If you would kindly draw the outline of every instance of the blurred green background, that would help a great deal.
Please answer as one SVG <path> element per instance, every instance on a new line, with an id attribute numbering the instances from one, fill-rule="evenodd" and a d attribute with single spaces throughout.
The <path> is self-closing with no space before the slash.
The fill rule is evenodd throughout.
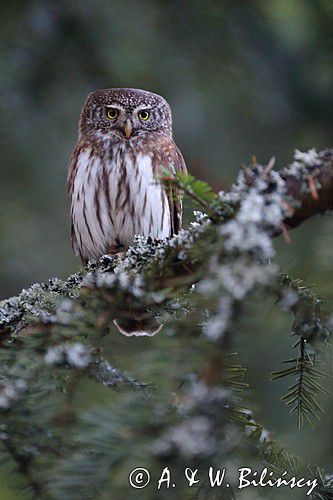
<path id="1" fill-rule="evenodd" d="M 0 226 L 0 299 L 15 294 L 37 281 L 45 281 L 51 276 L 65 277 L 78 269 L 79 264 L 72 255 L 69 238 L 69 213 L 66 191 L 66 171 L 69 158 L 76 142 L 79 113 L 87 93 L 100 88 L 113 87 L 139 87 L 159 93 L 169 101 L 173 110 L 175 139 L 183 152 L 190 171 L 195 175 L 211 182 L 215 189 L 225 188 L 233 181 L 242 162 L 248 163 L 254 153 L 261 163 L 276 155 L 278 168 L 291 160 L 294 149 L 321 148 L 332 145 L 333 73 L 333 0 L 173 1 L 102 1 L 2 0 L 0 28 L 0 135 L 1 139 Z M 290 320 L 259 297 L 258 314 L 249 318 L 246 336 L 237 339 L 239 354 L 249 368 L 249 379 L 255 388 L 253 398 L 263 421 L 279 440 L 291 447 L 309 461 L 315 461 L 333 471 L 332 443 L 333 439 L 332 420 L 333 402 L 327 401 L 327 416 L 315 431 L 295 432 L 295 422 L 278 400 L 284 389 L 283 383 L 270 383 L 269 371 L 279 368 L 278 361 L 289 355 Z M 316 285 L 316 291 L 328 298 L 328 308 L 332 309 L 333 287 L 333 224 L 331 219 L 317 217 L 291 233 L 292 243 L 277 242 L 279 262 L 283 269 Z M 7 497 L 3 481 L 1 499 Z"/>

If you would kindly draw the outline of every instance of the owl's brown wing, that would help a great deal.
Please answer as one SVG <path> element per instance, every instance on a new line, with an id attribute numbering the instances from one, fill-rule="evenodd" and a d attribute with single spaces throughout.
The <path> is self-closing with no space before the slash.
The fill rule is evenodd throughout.
<path id="1" fill-rule="evenodd" d="M 182 227 L 182 215 L 183 209 L 182 202 L 183 194 L 178 188 L 174 187 L 169 187 L 167 190 L 168 199 L 170 212 L 172 229 L 172 234 L 177 234 Z M 186 174 L 187 170 L 185 162 L 183 157 L 180 151 L 175 144 L 174 157 L 174 161 L 172 162 L 172 166 L 174 170 L 174 174 L 180 171 Z"/>
<path id="2" fill-rule="evenodd" d="M 70 162 L 68 167 L 67 182 L 67 192 L 70 197 L 72 197 L 74 182 L 76 174 L 77 168 L 77 162 L 79 154 L 81 149 L 80 144 L 78 144 L 73 153 L 71 157 Z M 72 247 L 76 256 L 79 254 L 79 249 L 75 233 L 73 221 L 73 205 L 71 202 L 71 226 L 70 231 Z"/>
<path id="3" fill-rule="evenodd" d="M 72 247 L 76 256 L 80 256 L 82 262 L 86 265 L 86 259 L 83 258 L 76 236 L 73 219 L 73 202 L 72 198 L 74 186 L 74 182 L 77 174 L 78 164 L 78 160 L 81 153 L 85 151 L 88 147 L 87 143 L 80 140 L 72 154 L 68 168 L 67 183 L 67 192 L 71 199 L 71 226 L 70 230 Z"/>
<path id="4" fill-rule="evenodd" d="M 183 156 L 177 146 L 171 138 L 163 138 L 161 143 L 157 142 L 155 145 L 156 149 L 154 157 L 155 169 L 157 175 L 163 173 L 161 169 L 168 169 L 173 175 L 180 171 L 186 174 L 187 170 Z M 171 234 L 177 234 L 182 227 L 182 192 L 177 187 L 169 186 L 164 188 L 167 196 L 169 206 L 171 223 Z"/>

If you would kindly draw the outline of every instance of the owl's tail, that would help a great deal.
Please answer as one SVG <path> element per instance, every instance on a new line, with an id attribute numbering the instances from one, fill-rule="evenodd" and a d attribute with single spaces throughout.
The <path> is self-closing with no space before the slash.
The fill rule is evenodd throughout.
<path id="1" fill-rule="evenodd" d="M 128 318 L 114 319 L 113 322 L 121 333 L 126 336 L 153 336 L 159 332 L 163 328 L 163 324 L 158 323 L 154 318 L 145 314 L 137 313 Z"/>

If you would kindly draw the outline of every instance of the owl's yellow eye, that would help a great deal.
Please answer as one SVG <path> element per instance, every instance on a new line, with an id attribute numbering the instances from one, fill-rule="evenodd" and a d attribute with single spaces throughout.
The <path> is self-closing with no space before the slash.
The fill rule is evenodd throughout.
<path id="1" fill-rule="evenodd" d="M 146 110 L 141 110 L 138 115 L 141 120 L 146 121 L 147 121 L 150 116 L 150 113 Z"/>
<path id="2" fill-rule="evenodd" d="M 115 121 L 117 118 L 119 114 L 119 111 L 117 109 L 113 108 L 108 108 L 106 114 L 107 118 L 113 121 Z"/>

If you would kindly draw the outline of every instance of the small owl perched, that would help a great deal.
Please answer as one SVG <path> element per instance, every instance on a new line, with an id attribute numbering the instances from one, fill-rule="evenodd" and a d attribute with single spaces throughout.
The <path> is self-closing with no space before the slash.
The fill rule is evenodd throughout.
<path id="1" fill-rule="evenodd" d="M 150 92 L 138 89 L 106 89 L 89 94 L 81 114 L 79 125 L 79 139 L 71 159 L 68 174 L 68 190 L 71 198 L 72 244 L 75 252 L 85 264 L 89 259 L 95 260 L 105 254 L 114 254 L 126 250 L 133 242 L 135 235 L 150 236 L 163 239 L 177 233 L 181 227 L 182 209 L 180 192 L 168 190 L 155 180 L 165 167 L 173 173 L 180 171 L 186 172 L 185 162 L 172 137 L 172 121 L 170 105 L 160 96 Z M 138 335 L 145 326 L 134 324 L 125 327 L 119 322 L 115 322 L 122 333 Z"/>

